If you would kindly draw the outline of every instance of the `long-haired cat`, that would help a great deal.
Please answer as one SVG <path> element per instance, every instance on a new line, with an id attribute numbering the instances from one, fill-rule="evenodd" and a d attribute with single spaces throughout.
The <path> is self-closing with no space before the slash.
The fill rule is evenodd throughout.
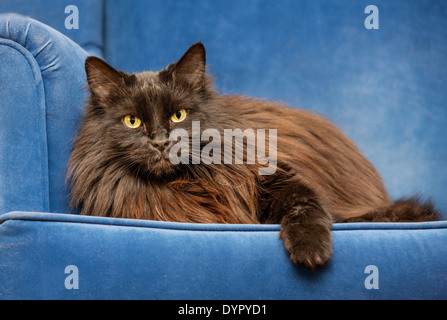
<path id="1" fill-rule="evenodd" d="M 80 209 L 81 214 L 114 217 L 202 223 L 258 223 L 281 224 L 280 235 L 293 263 L 305 265 L 313 269 L 327 262 L 331 254 L 331 224 L 338 222 L 375 221 L 393 222 L 402 221 L 430 221 L 438 219 L 438 214 L 429 202 L 424 203 L 415 198 L 393 202 L 385 189 L 380 175 L 349 138 L 327 120 L 310 112 L 290 108 L 274 103 L 238 96 L 219 95 L 212 87 L 211 77 L 206 73 L 205 47 L 197 42 L 175 63 L 158 72 L 144 72 L 133 74 L 115 70 L 99 58 L 89 57 L 85 63 L 90 96 L 82 124 L 75 141 L 67 175 L 71 185 L 71 205 Z M 210 127 L 222 133 L 226 129 L 277 129 L 276 151 L 277 165 L 272 175 L 260 175 L 260 163 L 173 163 L 168 155 L 176 143 L 169 135 L 176 129 L 182 129 L 193 136 L 192 127 L 194 122 L 200 123 L 201 132 Z M 248 138 L 243 140 L 246 147 Z M 265 146 L 269 138 L 266 134 Z"/>

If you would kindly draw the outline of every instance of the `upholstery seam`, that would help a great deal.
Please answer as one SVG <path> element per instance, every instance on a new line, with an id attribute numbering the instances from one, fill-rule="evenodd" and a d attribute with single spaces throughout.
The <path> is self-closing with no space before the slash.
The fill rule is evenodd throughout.
<path id="1" fill-rule="evenodd" d="M 203 228 L 178 228 L 166 226 L 145 226 L 121 224 L 112 224 L 93 221 L 62 221 L 54 219 L 37 219 L 22 217 L 20 218 L 9 218 L 1 222 L 0 223 L 0 227 L 4 222 L 11 221 L 33 221 L 43 223 L 47 222 L 77 224 L 98 225 L 115 227 L 128 227 L 132 228 L 155 229 L 170 230 L 185 231 L 220 232 L 279 232 L 280 224 L 263 225 L 261 224 L 258 226 L 271 226 L 271 229 L 261 230 L 251 229 L 253 230 L 233 229 L 222 229 L 222 230 L 211 228 L 206 229 L 206 224 L 201 225 Z M 422 228 L 413 227 L 415 228 L 382 228 L 380 227 L 363 229 L 359 228 L 351 229 L 332 229 L 330 230 L 336 232 L 351 231 L 359 231 L 361 232 L 370 230 L 373 231 L 406 231 L 441 230 L 447 229 L 446 225 L 441 226 Z M 214 226 L 231 226 L 227 224 L 210 224 Z M 152 221 L 150 220 L 135 220 L 138 221 Z M 239 224 L 234 224 L 239 226 Z"/>
<path id="2" fill-rule="evenodd" d="M 226 229 L 222 230 L 216 229 L 203 229 L 183 228 L 179 228 L 156 226 L 145 226 L 118 224 L 110 224 L 95 222 L 65 221 L 49 220 L 29 219 L 19 218 L 17 219 L 10 219 L 0 222 L 0 227 L 5 223 L 9 221 L 18 221 L 33 222 L 31 221 L 42 223 L 48 222 L 57 223 L 77 224 L 84 225 L 84 224 L 89 225 L 94 225 L 114 227 L 138 228 L 141 229 L 157 229 L 161 230 L 182 231 L 212 232 L 242 232 L 240 233 L 255 232 L 257 233 L 262 232 L 275 232 L 275 233 L 279 232 L 279 225 L 271 225 L 274 226 L 278 226 L 278 229 L 254 230 L 246 230 Z"/>

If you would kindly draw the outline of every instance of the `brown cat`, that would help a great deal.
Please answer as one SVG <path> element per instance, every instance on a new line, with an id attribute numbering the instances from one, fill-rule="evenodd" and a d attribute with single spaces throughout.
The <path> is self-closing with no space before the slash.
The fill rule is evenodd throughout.
<path id="1" fill-rule="evenodd" d="M 79 208 L 82 214 L 115 217 L 201 223 L 268 223 L 281 224 L 280 235 L 293 263 L 314 268 L 327 262 L 331 254 L 331 225 L 335 222 L 376 221 L 429 221 L 438 219 L 438 214 L 430 203 L 422 203 L 416 198 L 393 202 L 385 190 L 380 175 L 349 138 L 327 120 L 310 112 L 285 107 L 278 104 L 237 96 L 218 95 L 212 88 L 212 81 L 206 72 L 205 49 L 200 42 L 190 48 L 179 61 L 158 72 L 146 72 L 131 74 L 116 70 L 97 57 L 89 57 L 85 62 L 90 95 L 82 125 L 76 139 L 69 163 L 68 177 L 71 181 L 72 206 Z M 199 141 L 200 145 L 194 149 L 194 124 L 200 123 L 200 135 L 209 128 L 224 135 L 225 129 L 262 130 L 276 129 L 275 144 L 270 145 L 271 135 L 265 134 L 264 152 L 269 151 L 269 159 L 276 159 L 272 174 L 259 174 L 266 163 L 248 161 L 248 151 L 241 165 L 232 154 L 232 164 L 197 160 L 209 141 Z M 174 163 L 171 158 L 180 154 L 176 140 L 171 135 L 178 128 L 190 138 L 184 147 L 191 147 L 185 161 Z M 246 136 L 239 142 L 248 149 L 259 144 Z M 216 148 L 210 154 L 216 160 L 224 159 L 229 150 L 216 157 Z M 214 147 L 222 147 L 225 142 L 214 139 Z M 230 151 L 234 153 L 237 143 Z"/>

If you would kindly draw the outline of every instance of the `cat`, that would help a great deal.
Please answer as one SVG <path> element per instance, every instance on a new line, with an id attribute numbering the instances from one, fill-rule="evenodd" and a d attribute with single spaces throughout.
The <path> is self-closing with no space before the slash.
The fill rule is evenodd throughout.
<path id="1" fill-rule="evenodd" d="M 393 202 L 385 189 L 380 175 L 349 138 L 328 120 L 309 111 L 295 109 L 272 102 L 236 95 L 220 95 L 213 87 L 213 79 L 206 71 L 206 54 L 204 45 L 199 42 L 190 47 L 178 61 L 157 72 L 128 73 L 116 70 L 101 59 L 91 56 L 85 62 L 89 94 L 83 120 L 74 142 L 67 175 L 71 190 L 71 206 L 80 210 L 81 214 L 112 217 L 198 223 L 265 224 L 280 224 L 279 235 L 293 263 L 315 269 L 328 261 L 332 255 L 331 227 L 334 222 L 399 222 L 434 221 L 440 218 L 431 201 L 422 201 L 415 197 Z M 277 129 L 276 151 L 276 166 L 273 174 L 263 176 L 259 172 L 260 164 L 172 163 L 168 155 L 177 142 L 169 136 L 177 128 L 191 134 L 193 122 L 200 122 L 201 129 L 213 128 L 222 133 L 225 129 Z"/>

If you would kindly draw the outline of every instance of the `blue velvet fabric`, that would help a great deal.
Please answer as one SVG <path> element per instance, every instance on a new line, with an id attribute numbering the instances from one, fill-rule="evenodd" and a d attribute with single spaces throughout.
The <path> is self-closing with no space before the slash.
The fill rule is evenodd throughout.
<path id="1" fill-rule="evenodd" d="M 127 1 L 123 0 L 95 1 L 48 0 L 44 1 L 9 0 L 0 2 L 0 12 L 16 12 L 34 17 L 53 26 L 95 55 L 104 56 L 113 66 L 128 71 L 157 70 L 178 59 L 191 43 L 201 40 L 206 44 L 210 72 L 216 75 L 216 85 L 223 93 L 237 93 L 281 101 L 292 106 L 312 110 L 332 120 L 352 139 L 379 170 L 393 199 L 418 194 L 432 198 L 445 215 L 447 211 L 447 199 L 444 195 L 447 182 L 447 109 L 444 105 L 447 100 L 447 45 L 445 31 L 447 27 L 445 4 L 441 1 L 428 0 L 416 2 L 397 0 L 385 3 L 369 2 L 378 6 L 380 19 L 379 30 L 367 30 L 364 26 L 366 5 L 355 1 L 344 0 L 336 2 L 321 0 L 303 3 L 291 1 L 272 2 L 267 0 L 234 1 L 213 1 L 199 0 L 181 3 L 177 1 Z M 80 9 L 79 30 L 67 30 L 64 26 L 65 17 L 64 7 L 73 3 Z"/>
<path id="2" fill-rule="evenodd" d="M 325 0 L 297 1 L 245 0 L 199 0 L 191 1 L 161 0 L 143 1 L 109 0 L 106 4 L 106 25 L 105 56 L 112 65 L 128 71 L 157 70 L 178 59 L 192 43 L 202 40 L 206 47 L 210 72 L 216 76 L 216 85 L 223 93 L 240 94 L 281 101 L 293 107 L 312 110 L 332 120 L 354 141 L 380 172 L 391 195 L 395 199 L 415 194 L 432 197 L 443 211 L 447 212 L 447 199 L 445 195 L 447 183 L 447 18 L 447 7 L 445 1 L 435 0 L 410 1 L 406 0 L 381 1 Z M 376 5 L 379 11 L 379 30 L 367 30 L 363 24 L 367 16 L 364 12 L 367 5 Z"/>
<path id="3" fill-rule="evenodd" d="M 104 31 L 103 27 L 104 17 L 104 1 L 100 0 L 2 0 L 0 3 L 0 13 L 14 13 L 30 17 L 52 27 L 65 35 L 77 43 L 84 49 L 93 55 L 102 56 L 104 44 Z M 66 6 L 77 6 L 79 13 L 79 22 L 78 29 L 66 29 L 65 24 L 66 20 L 72 12 L 69 10 L 65 13 Z"/>
<path id="4" fill-rule="evenodd" d="M 54 214 L 68 212 L 68 192 L 65 182 L 66 164 L 82 110 L 85 83 L 84 60 L 90 54 L 105 57 L 112 65 L 130 72 L 159 69 L 180 57 L 191 43 L 201 40 L 207 46 L 209 71 L 217 76 L 216 85 L 223 93 L 238 93 L 283 101 L 291 106 L 314 110 L 331 119 L 356 142 L 381 173 L 393 198 L 414 194 L 431 195 L 446 218 L 447 100 L 447 6 L 441 1 L 367 1 L 380 9 L 380 29 L 367 31 L 364 26 L 366 4 L 356 1 L 286 1 L 250 0 L 204 1 L 47 0 L 43 1 L 0 1 L 0 194 L 0 299 L 15 298 L 201 298 L 244 299 L 353 298 L 376 299 L 447 298 L 447 232 L 445 222 L 413 224 L 366 224 L 334 225 L 334 255 L 328 266 L 315 274 L 290 263 L 278 237 L 279 226 L 195 225 Z M 65 7 L 73 4 L 80 9 L 80 26 L 78 30 L 64 29 Z M 80 289 L 66 290 L 64 267 L 76 264 L 81 275 Z M 376 265 L 379 271 L 379 289 L 365 289 L 365 269 L 368 265 Z"/>
<path id="5" fill-rule="evenodd" d="M 59 299 L 292 299 L 447 299 L 446 257 L 447 239 L 447 222 L 412 224 L 336 224 L 332 230 L 334 254 L 328 265 L 314 273 L 304 267 L 296 267 L 291 264 L 278 236 L 279 225 L 220 225 L 175 223 L 67 215 L 16 212 L 0 216 L 0 282 L 0 298 Z M 78 289 L 66 289 L 66 281 L 71 274 L 65 271 L 67 266 L 76 266 L 78 278 Z M 378 271 L 378 289 L 367 289 L 369 272 L 367 266 L 376 266 Z"/>
<path id="6" fill-rule="evenodd" d="M 68 212 L 68 190 L 65 184 L 66 166 L 71 150 L 71 144 L 81 117 L 81 109 L 86 96 L 84 88 L 86 84 L 84 61 L 89 54 L 62 34 L 37 21 L 15 15 L 0 15 L 0 53 L 1 51 L 0 68 L 2 72 L 0 90 L 2 94 L 0 112 L 2 123 L 1 129 L 0 158 L 1 169 L 0 182 L 0 212 L 15 210 L 36 210 L 52 212 Z"/>

